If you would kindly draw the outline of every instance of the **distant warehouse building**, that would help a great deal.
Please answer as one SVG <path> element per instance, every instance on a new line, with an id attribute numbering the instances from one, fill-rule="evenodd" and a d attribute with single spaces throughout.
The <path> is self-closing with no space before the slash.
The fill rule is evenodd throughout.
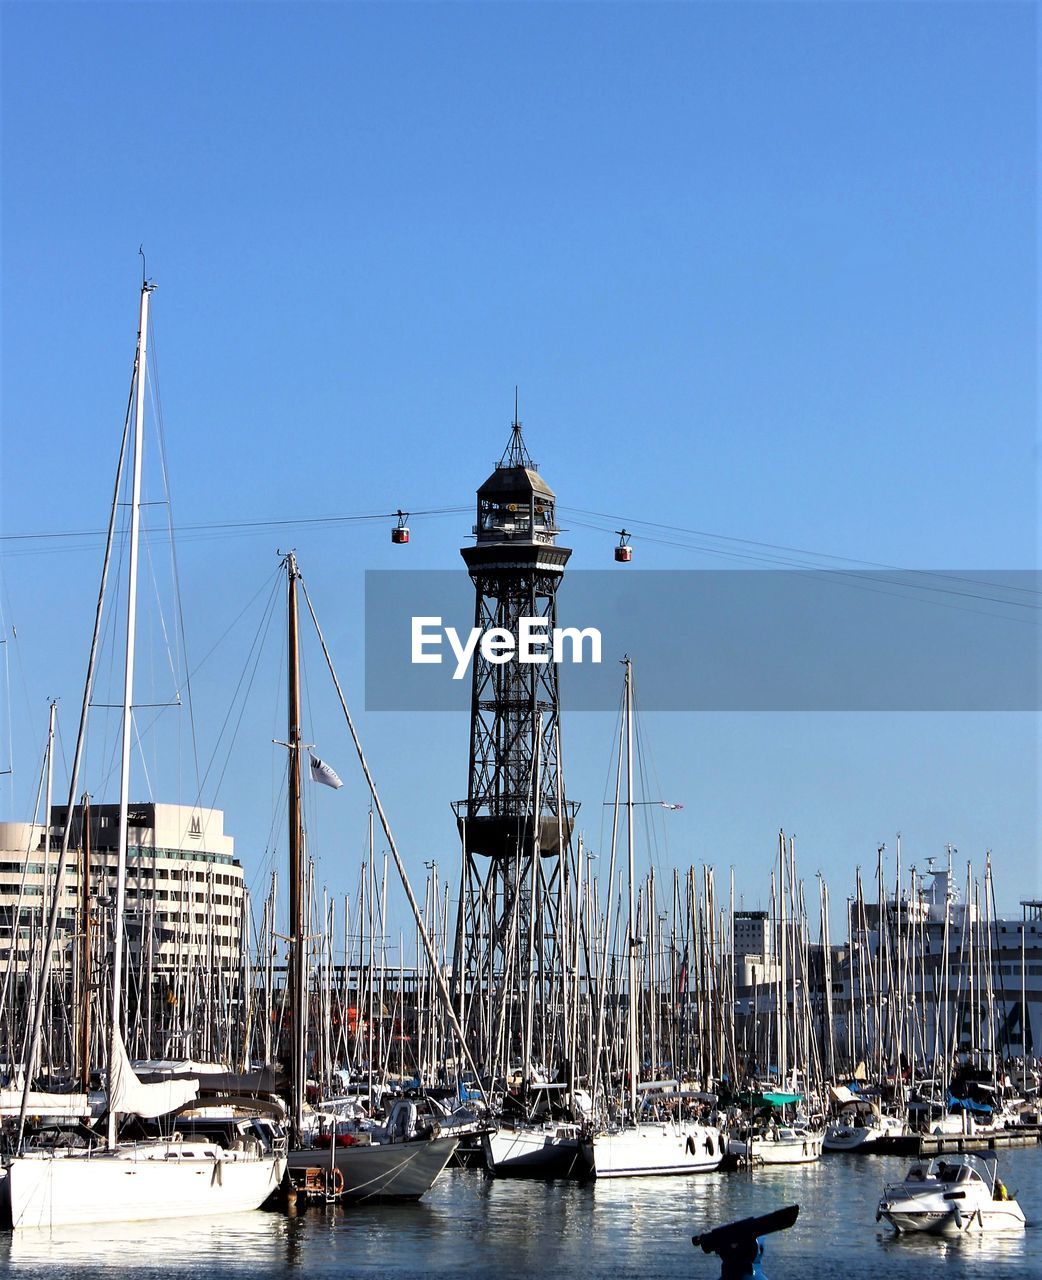
<path id="1" fill-rule="evenodd" d="M 129 819 L 125 921 L 129 962 L 156 977 L 174 974 L 201 965 L 213 970 L 235 971 L 240 964 L 244 931 L 244 888 L 242 867 L 234 855 L 234 839 L 224 833 L 224 816 L 221 810 L 155 803 L 131 805 Z M 50 832 L 41 824 L 0 822 L 0 962 L 7 961 L 15 949 L 18 968 L 37 960 L 54 893 L 56 868 L 67 816 L 66 806 L 52 806 Z M 84 937 L 84 849 L 89 849 L 86 902 L 94 945 L 111 935 L 115 885 L 119 814 L 118 804 L 89 805 L 89 832 L 85 830 L 83 807 L 73 808 L 70 852 L 65 873 L 54 964 L 72 963 L 76 940 Z"/>

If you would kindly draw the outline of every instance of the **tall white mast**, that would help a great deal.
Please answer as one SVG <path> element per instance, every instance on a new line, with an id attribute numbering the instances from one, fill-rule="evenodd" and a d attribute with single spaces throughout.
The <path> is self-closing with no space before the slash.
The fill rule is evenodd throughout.
<path id="1" fill-rule="evenodd" d="M 46 775 L 44 821 L 44 881 L 43 894 L 45 902 L 49 898 L 51 869 L 51 817 L 53 786 L 53 759 L 57 700 L 51 700 L 49 707 L 46 760 Z M 41 989 L 41 999 L 45 998 L 45 991 Z"/>
<path id="2" fill-rule="evenodd" d="M 302 738 L 301 727 L 299 655 L 299 624 L 297 594 L 299 572 L 294 553 L 286 555 L 288 618 L 288 737 L 289 761 L 288 790 L 290 944 L 288 972 L 290 992 L 292 1044 L 291 1070 L 292 1126 L 293 1141 L 299 1141 L 302 1130 L 306 1067 L 308 960 L 305 935 L 305 877 L 301 769 Z"/>
<path id="3" fill-rule="evenodd" d="M 635 934 L 636 920 L 634 879 L 635 872 L 633 797 L 633 752 L 632 729 L 633 707 L 631 662 L 627 655 L 625 659 L 625 731 L 627 786 L 628 900 L 628 975 L 627 1032 L 629 1071 L 629 1098 L 631 1115 L 636 1122 L 638 1118 L 637 1103 L 637 1089 L 639 1068 L 637 1034 L 637 972 L 636 955 L 638 944 Z"/>
<path id="4" fill-rule="evenodd" d="M 785 1090 L 788 1073 L 788 927 L 786 912 L 786 867 L 784 830 L 779 832 L 779 878 L 778 882 L 779 918 L 779 950 L 780 956 L 778 982 L 778 1043 L 777 1047 L 778 1087 Z"/>
<path id="5" fill-rule="evenodd" d="M 147 339 L 149 301 L 154 285 L 145 280 L 141 290 L 135 381 L 135 408 L 130 513 L 127 602 L 118 840 L 113 956 L 111 1019 L 109 1049 L 109 1088 L 111 1093 L 113 1078 L 113 1065 L 117 1059 L 121 1017 L 127 846 L 132 736 L 132 707 L 136 626 L 137 578 L 139 551 L 141 484 L 146 386 Z M 108 1123 L 108 1145 L 115 1146 L 117 1117 L 110 1105 Z"/>

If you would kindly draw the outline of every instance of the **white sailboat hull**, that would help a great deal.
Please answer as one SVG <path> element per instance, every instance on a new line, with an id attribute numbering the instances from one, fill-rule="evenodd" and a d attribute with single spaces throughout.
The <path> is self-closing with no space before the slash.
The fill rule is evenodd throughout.
<path id="1" fill-rule="evenodd" d="M 840 1124 L 833 1124 L 826 1129 L 824 1141 L 824 1150 L 838 1152 L 868 1151 L 872 1149 L 888 1134 L 879 1126 L 851 1126 Z"/>
<path id="2" fill-rule="evenodd" d="M 691 1174 L 716 1170 L 722 1161 L 725 1143 L 718 1128 L 692 1123 L 666 1121 L 645 1123 L 618 1130 L 598 1133 L 584 1141 L 582 1148 L 590 1173 L 598 1178 Z"/>
<path id="3" fill-rule="evenodd" d="M 519 1176 L 551 1178 L 569 1176 L 580 1169 L 585 1170 L 580 1151 L 580 1144 L 577 1125 L 546 1124 L 503 1128 L 481 1135 L 487 1168 L 496 1176 Z"/>
<path id="4" fill-rule="evenodd" d="M 729 1154 L 747 1159 L 755 1163 L 772 1166 L 805 1164 L 816 1161 L 821 1157 L 823 1134 L 808 1131 L 795 1133 L 791 1136 L 771 1137 L 759 1134 L 752 1135 L 743 1140 L 732 1138 L 727 1145 Z"/>
<path id="5" fill-rule="evenodd" d="M 837 1152 L 869 1151 L 875 1149 L 884 1139 L 903 1136 L 906 1128 L 902 1120 L 893 1117 L 883 1116 L 867 1123 L 853 1124 L 839 1120 L 826 1127 L 824 1139 L 824 1150 Z"/>
<path id="6" fill-rule="evenodd" d="M 272 1155 L 257 1156 L 211 1148 L 190 1154 L 187 1144 L 163 1142 L 92 1153 L 32 1153 L 11 1158 L 0 1184 L 4 1220 L 13 1229 L 37 1228 L 228 1214 L 258 1209 L 279 1186 L 285 1170 L 285 1158 Z"/>

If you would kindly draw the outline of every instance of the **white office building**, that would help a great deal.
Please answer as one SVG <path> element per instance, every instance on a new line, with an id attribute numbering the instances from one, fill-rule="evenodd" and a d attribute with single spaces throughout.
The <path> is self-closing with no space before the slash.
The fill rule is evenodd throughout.
<path id="1" fill-rule="evenodd" d="M 221 810 L 154 803 L 130 806 L 126 904 L 127 943 L 131 963 L 146 965 L 153 976 L 182 972 L 195 964 L 226 971 L 238 968 L 243 934 L 244 891 L 242 867 L 234 855 L 234 839 L 224 832 L 224 816 Z M 41 824 L 0 822 L 0 964 L 8 961 L 16 947 L 16 964 L 22 968 L 39 950 L 54 894 L 56 869 L 66 821 L 66 806 L 53 806 L 49 831 Z M 98 805 L 89 807 L 89 832 L 85 831 L 82 807 L 73 809 L 72 834 L 62 893 L 55 963 L 71 962 L 75 942 L 88 930 L 98 938 L 110 930 L 115 888 L 118 805 Z"/>

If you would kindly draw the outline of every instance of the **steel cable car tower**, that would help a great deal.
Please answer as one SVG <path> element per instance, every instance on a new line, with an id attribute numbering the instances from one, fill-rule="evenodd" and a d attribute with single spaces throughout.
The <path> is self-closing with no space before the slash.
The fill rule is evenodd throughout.
<path id="1" fill-rule="evenodd" d="M 538 1028 L 533 1030 L 534 1007 L 548 994 L 561 855 L 568 849 L 576 807 L 565 800 L 560 760 L 558 673 L 556 663 L 490 662 L 478 648 L 473 658 L 468 796 L 455 806 L 463 858 L 454 969 L 456 995 L 474 1038 L 495 1056 L 524 1047 L 529 1055 L 542 1052 Z M 555 495 L 540 475 L 525 446 L 515 406 L 510 441 L 493 473 L 478 490 L 474 545 L 460 550 L 475 588 L 474 625 L 484 633 L 500 627 L 518 642 L 520 618 L 536 618 L 545 622 L 548 640 L 556 624 L 556 596 L 571 549 L 556 545 Z"/>

